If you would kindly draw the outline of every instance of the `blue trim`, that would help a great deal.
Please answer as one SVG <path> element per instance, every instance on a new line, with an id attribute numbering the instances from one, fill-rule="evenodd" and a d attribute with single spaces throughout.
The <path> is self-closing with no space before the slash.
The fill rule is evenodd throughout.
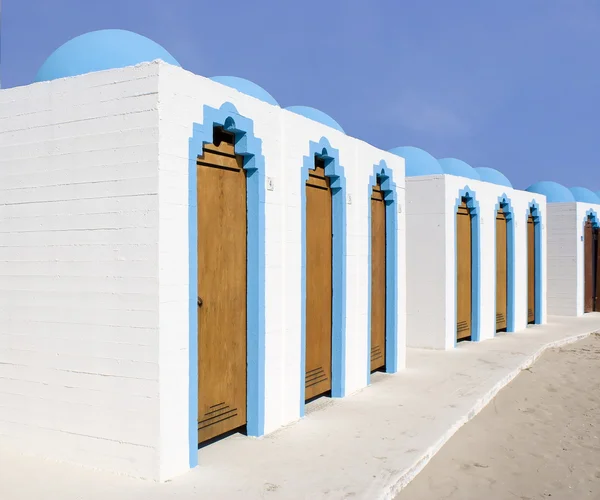
<path id="1" fill-rule="evenodd" d="M 374 165 L 373 174 L 369 179 L 368 198 L 370 200 L 373 187 L 380 181 L 385 203 L 386 231 L 386 314 L 385 324 L 386 328 L 386 348 L 385 371 L 389 373 L 396 373 L 398 369 L 397 348 L 398 337 L 397 326 L 397 305 L 398 287 L 397 264 L 397 204 L 396 185 L 393 180 L 393 173 L 383 159 L 378 165 Z M 371 275 L 371 204 L 369 201 L 368 246 L 368 300 L 367 357 L 367 385 L 369 385 L 371 375 L 370 364 L 371 342 L 371 286 L 372 282 Z"/>
<path id="2" fill-rule="evenodd" d="M 234 89 L 240 92 L 275 106 L 279 106 L 279 104 L 271 94 L 255 83 L 247 79 L 234 76 L 215 76 L 210 78 L 211 80 Z"/>
<path id="3" fill-rule="evenodd" d="M 585 214 L 583 222 L 582 233 L 584 235 L 583 240 L 584 248 L 583 253 L 584 251 L 584 263 L 585 261 L 585 225 L 588 220 L 591 220 L 592 226 L 594 228 L 600 228 L 600 223 L 596 211 L 592 209 L 588 209 Z M 584 303 L 585 301 L 585 269 L 584 272 L 584 277 L 583 281 L 584 291 Z M 585 310 L 585 303 L 584 308 Z"/>
<path id="4" fill-rule="evenodd" d="M 534 224 L 535 263 L 535 294 L 534 301 L 535 307 L 534 324 L 542 324 L 542 250 L 541 246 L 542 240 L 541 227 L 542 221 L 541 212 L 539 208 L 539 204 L 533 199 L 528 205 L 529 211 L 526 215 L 526 224 L 530 212 L 533 218 Z"/>
<path id="5" fill-rule="evenodd" d="M 515 316 L 516 304 L 515 292 L 516 276 L 516 265 L 515 261 L 516 257 L 515 242 L 514 212 L 510 200 L 505 193 L 498 198 L 498 202 L 495 207 L 495 214 L 501 207 L 505 213 L 507 224 L 507 332 L 515 332 L 516 328 L 516 320 Z M 494 332 L 496 332 L 496 302 L 494 302 Z M 495 269 L 497 269 L 496 252 L 494 252 Z M 496 275 L 494 275 L 494 282 L 495 284 Z"/>
<path id="6" fill-rule="evenodd" d="M 305 400 L 306 344 L 306 181 L 308 180 L 309 170 L 314 169 L 316 157 L 323 159 L 325 164 L 325 174 L 329 178 L 332 195 L 332 346 L 332 397 L 343 397 L 345 393 L 346 335 L 346 182 L 343 168 L 339 163 L 339 153 L 337 149 L 332 148 L 328 140 L 323 136 L 319 142 L 309 141 L 309 154 L 303 157 L 300 188 L 301 196 L 301 338 L 300 417 L 304 416 Z"/>
<path id="7" fill-rule="evenodd" d="M 600 223 L 596 211 L 592 209 L 588 209 L 586 212 L 584 220 L 584 226 L 586 221 L 591 217 L 592 224 L 594 228 L 596 228 L 600 227 Z"/>
<path id="8" fill-rule="evenodd" d="M 457 341 L 456 319 L 457 313 L 457 261 L 458 257 L 457 244 L 457 235 L 456 214 L 461 203 L 463 196 L 466 200 L 467 206 L 469 210 L 471 222 L 471 239 L 472 261 L 472 293 L 471 298 L 472 304 L 471 309 L 472 313 L 471 324 L 471 341 L 476 342 L 480 340 L 480 313 L 481 309 L 480 278 L 480 222 L 479 203 L 476 199 L 476 193 L 466 185 L 459 193 L 455 203 L 454 212 L 454 253 L 455 257 L 454 290 L 455 329 L 454 338 L 454 344 L 456 347 Z"/>
<path id="9" fill-rule="evenodd" d="M 48 81 L 100 71 L 127 67 L 159 59 L 169 64 L 180 67 L 178 61 L 164 48 L 149 38 L 127 30 L 117 29 L 104 29 L 85 33 L 70 39 L 55 50 L 45 61 L 39 69 L 35 77 L 34 82 Z"/>
<path id="10" fill-rule="evenodd" d="M 253 121 L 239 114 L 231 103 L 224 103 L 220 109 L 204 106 L 204 124 L 193 123 L 193 134 L 189 142 L 189 177 L 188 196 L 189 214 L 189 379 L 189 457 L 190 469 L 197 465 L 198 368 L 197 279 L 198 274 L 197 251 L 197 185 L 196 164 L 197 156 L 202 154 L 203 144 L 213 142 L 213 127 L 220 126 L 235 134 L 235 153 L 243 156 L 247 190 L 247 432 L 251 437 L 264 435 L 265 385 L 265 202 L 264 158 L 262 154 L 262 141 L 254 136 Z"/>
<path id="11" fill-rule="evenodd" d="M 322 111 L 318 109 L 307 106 L 289 106 L 284 109 L 305 117 L 309 119 L 325 125 L 345 134 L 344 130 L 338 122 L 328 115 Z"/>

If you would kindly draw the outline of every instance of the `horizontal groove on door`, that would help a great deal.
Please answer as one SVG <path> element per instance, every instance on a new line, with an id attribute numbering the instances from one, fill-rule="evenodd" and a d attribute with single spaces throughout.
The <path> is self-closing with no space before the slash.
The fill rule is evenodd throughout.
<path id="1" fill-rule="evenodd" d="M 462 321 L 458 323 L 457 324 L 457 331 L 460 333 L 466 330 L 469 330 L 469 325 L 467 321 Z"/>
<path id="2" fill-rule="evenodd" d="M 327 375 L 323 367 L 320 367 L 315 369 L 311 370 L 306 373 L 305 381 L 306 387 L 310 387 L 327 380 Z"/>

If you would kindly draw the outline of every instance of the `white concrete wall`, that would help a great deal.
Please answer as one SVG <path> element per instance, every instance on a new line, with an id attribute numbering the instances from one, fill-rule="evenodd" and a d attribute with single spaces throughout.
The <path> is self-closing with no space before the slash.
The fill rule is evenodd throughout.
<path id="1" fill-rule="evenodd" d="M 574 316 L 583 314 L 583 308 L 582 293 L 580 301 L 578 290 L 578 266 L 578 256 L 582 241 L 580 241 L 583 230 L 579 231 L 577 223 L 578 212 L 576 203 L 549 203 L 547 223 L 548 231 L 548 308 L 549 314 Z"/>
<path id="2" fill-rule="evenodd" d="M 548 204 L 548 306 L 549 314 L 557 315 L 580 316 L 584 314 L 585 260 L 584 225 L 587 211 L 593 209 L 600 217 L 600 205 L 580 202 L 554 203 Z"/>
<path id="3" fill-rule="evenodd" d="M 585 278 L 585 252 L 584 229 L 585 221 L 587 217 L 586 212 L 591 209 L 600 217 L 600 205 L 580 202 L 576 202 L 576 216 L 575 225 L 577 233 L 576 242 L 577 240 L 577 315 L 584 315 Z"/>
<path id="4" fill-rule="evenodd" d="M 0 282 L 0 445 L 52 458 L 143 477 L 158 477 L 159 427 L 158 193 L 158 64 L 0 90 Z"/>
<path id="5" fill-rule="evenodd" d="M 384 159 L 394 175 L 399 206 L 404 206 L 404 163 L 403 159 L 276 106 L 272 106 L 207 79 L 159 62 L 143 65 L 0 91 L 1 114 L 0 129 L 0 223 L 4 232 L 0 266 L 4 285 L 0 292 L 0 444 L 41 455 L 126 474 L 164 480 L 188 469 L 189 357 L 188 181 L 189 143 L 194 122 L 203 123 L 203 105 L 219 108 L 227 100 L 254 123 L 254 135 L 261 139 L 267 177 L 275 189 L 266 191 L 266 432 L 270 432 L 300 416 L 300 276 L 301 170 L 311 142 L 327 137 L 344 167 L 347 185 L 346 395 L 364 387 L 367 382 L 368 232 L 369 182 L 374 166 Z M 405 367 L 405 228 L 403 209 L 398 215 L 398 366 Z"/>
<path id="6" fill-rule="evenodd" d="M 447 265 L 447 252 L 454 252 L 453 248 L 446 248 L 449 240 L 448 231 L 453 231 L 452 227 L 448 227 L 444 175 L 434 176 L 412 177 L 406 178 L 406 249 L 407 311 L 406 322 L 408 346 L 432 348 L 446 348 L 446 312 L 450 307 L 447 301 L 452 300 L 453 295 L 449 296 L 446 284 L 453 276 Z"/>
<path id="7" fill-rule="evenodd" d="M 301 373 L 300 367 L 301 319 L 301 172 L 304 156 L 309 155 L 309 141 L 318 142 L 324 135 L 339 152 L 340 164 L 344 167 L 347 189 L 347 206 L 346 395 L 365 386 L 369 353 L 367 344 L 368 184 L 374 165 L 384 159 L 393 171 L 399 202 L 404 203 L 404 161 L 395 155 L 382 151 L 333 129 L 263 102 L 197 75 L 166 65 L 160 65 L 160 120 L 159 171 L 161 223 L 159 235 L 161 265 L 176 255 L 178 262 L 171 266 L 166 278 L 177 285 L 178 293 L 168 305 L 160 304 L 161 340 L 161 369 L 173 370 L 177 375 L 170 375 L 164 386 L 165 390 L 179 380 L 187 380 L 188 312 L 187 290 L 188 282 L 187 256 L 188 240 L 187 222 L 188 152 L 193 123 L 203 124 L 203 105 L 219 108 L 225 101 L 233 103 L 240 114 L 254 121 L 254 136 L 261 139 L 267 177 L 273 181 L 274 190 L 266 190 L 266 389 L 265 428 L 270 432 L 299 417 Z M 186 388 L 169 394 L 168 401 L 161 399 L 161 452 L 168 456 L 169 475 L 187 468 L 188 447 L 187 429 L 188 397 Z M 399 298 L 398 316 L 399 348 L 399 367 L 405 366 L 404 212 L 398 214 Z M 176 206 L 178 224 L 163 231 L 162 221 L 171 220 Z M 177 353 L 174 357 L 162 356 L 165 352 Z M 163 296 L 162 273 L 159 287 Z"/>
<path id="8" fill-rule="evenodd" d="M 455 207 L 459 192 L 467 186 L 475 192 L 475 198 L 479 204 L 480 224 L 480 282 L 481 288 L 480 341 L 495 337 L 495 292 L 496 288 L 495 237 L 495 212 L 499 197 L 504 194 L 509 198 L 515 215 L 515 325 L 517 330 L 527 327 L 527 229 L 526 225 L 529 202 L 535 200 L 539 205 L 542 217 L 542 322 L 546 322 L 546 307 L 545 222 L 546 208 L 545 197 L 485 182 L 448 175 L 412 177 L 406 179 L 407 215 L 407 345 L 415 347 L 450 349 L 455 345 L 456 304 Z"/>

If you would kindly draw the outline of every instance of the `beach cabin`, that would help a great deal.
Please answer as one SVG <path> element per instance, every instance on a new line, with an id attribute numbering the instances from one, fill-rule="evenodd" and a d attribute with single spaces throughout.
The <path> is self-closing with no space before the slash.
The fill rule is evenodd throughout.
<path id="1" fill-rule="evenodd" d="M 0 90 L 0 223 L 2 231 L 0 334 L 0 446 L 129 475 L 165 480 L 197 465 L 205 445 L 234 432 L 259 437 L 303 416 L 307 402 L 319 397 L 341 398 L 368 385 L 373 371 L 395 372 L 405 366 L 405 250 L 404 159 L 347 135 L 338 123 L 322 111 L 306 106 L 283 107 L 263 88 L 243 78 L 224 76 L 208 78 L 184 70 L 167 50 L 140 35 L 120 30 L 102 30 L 73 38 L 49 56 L 31 85 Z"/>
<path id="2" fill-rule="evenodd" d="M 400 147 L 390 150 L 405 159 L 406 177 L 407 305 L 407 343 L 409 347 L 451 349 L 463 340 L 478 341 L 490 339 L 499 333 L 521 330 L 532 324 L 543 324 L 546 320 L 546 235 L 545 230 L 546 200 L 544 195 L 514 189 L 508 179 L 498 171 L 490 168 L 473 168 L 463 161 L 452 158 L 437 159 L 422 149 L 411 147 Z"/>
<path id="3" fill-rule="evenodd" d="M 598 240 L 600 205 L 600 194 L 583 187 L 568 188 L 555 182 L 541 181 L 526 189 L 533 193 L 540 193 L 546 196 L 548 216 L 547 224 L 548 240 L 548 313 L 554 315 L 577 316 L 600 310 L 600 291 L 598 287 L 600 280 L 600 254 L 598 246 Z"/>

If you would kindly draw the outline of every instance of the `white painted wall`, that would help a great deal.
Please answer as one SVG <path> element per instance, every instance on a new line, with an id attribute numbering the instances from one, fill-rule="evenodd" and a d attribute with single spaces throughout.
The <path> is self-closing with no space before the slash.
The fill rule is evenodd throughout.
<path id="1" fill-rule="evenodd" d="M 480 316 L 480 341 L 495 337 L 495 212 L 499 196 L 505 194 L 510 199 L 515 215 L 515 235 L 516 263 L 515 296 L 516 308 L 515 312 L 516 330 L 527 327 L 527 231 L 526 222 L 529 201 L 535 200 L 539 204 L 542 218 L 542 322 L 546 322 L 546 303 L 545 226 L 546 206 L 545 197 L 485 182 L 449 175 L 437 175 L 406 178 L 407 213 L 406 217 L 407 233 L 407 345 L 414 347 L 449 349 L 454 347 L 456 317 L 455 284 L 456 261 L 455 252 L 455 207 L 459 191 L 467 186 L 475 192 L 475 197 L 479 204 L 481 249 L 480 256 L 481 309 Z"/>
<path id="2" fill-rule="evenodd" d="M 0 283 L 0 446 L 16 447 L 19 451 L 138 476 L 159 477 L 159 309 L 158 238 L 159 234 L 158 161 L 158 64 L 152 64 L 0 91 Z"/>
<path id="3" fill-rule="evenodd" d="M 453 247 L 447 248 L 449 238 L 446 233 L 451 230 L 448 226 L 444 175 L 406 178 L 406 248 L 407 314 L 406 318 L 407 330 L 407 345 L 430 348 L 446 348 L 446 312 L 450 307 L 445 303 L 452 298 L 448 296 L 446 283 L 450 280 L 453 270 L 448 270 L 446 252 L 454 252 Z"/>
<path id="4" fill-rule="evenodd" d="M 577 218 L 577 203 L 548 203 L 548 310 L 551 315 L 576 315 L 583 314 L 583 302 L 578 300 L 578 252 L 580 245 L 580 237 L 576 222 Z M 580 306 L 581 312 L 578 312 Z"/>
<path id="5" fill-rule="evenodd" d="M 177 206 L 177 226 L 159 232 L 160 258 L 168 260 L 175 254 L 178 259 L 166 276 L 178 286 L 178 294 L 166 307 L 160 303 L 161 339 L 161 372 L 164 366 L 179 373 L 164 383 L 165 389 L 178 380 L 187 380 L 187 325 L 188 311 L 187 292 L 188 280 L 187 257 L 188 239 L 187 226 L 188 152 L 193 123 L 203 123 L 203 105 L 219 108 L 225 102 L 233 103 L 240 114 L 254 121 L 254 136 L 261 139 L 267 177 L 273 180 L 274 190 L 266 190 L 266 397 L 265 426 L 268 433 L 300 417 L 300 382 L 304 374 L 300 371 L 301 313 L 301 173 L 304 156 L 309 155 L 309 141 L 317 142 L 324 136 L 339 153 L 339 160 L 345 171 L 347 191 L 352 203 L 347 204 L 346 395 L 366 386 L 368 361 L 370 349 L 367 345 L 368 265 L 368 184 L 374 165 L 384 159 L 393 171 L 400 205 L 404 205 L 404 160 L 330 128 L 178 68 L 161 64 L 159 109 L 160 121 L 159 164 L 160 220 L 171 220 L 172 207 Z M 168 455 L 169 475 L 187 468 L 188 446 L 187 429 L 188 399 L 186 387 L 161 400 L 161 453 Z M 399 367 L 405 367 L 404 210 L 398 216 L 399 301 L 398 309 Z M 167 351 L 181 354 L 171 357 L 162 355 Z M 162 277 L 159 286 L 163 296 Z"/>
<path id="6" fill-rule="evenodd" d="M 399 204 L 404 205 L 404 160 L 300 116 L 265 103 L 217 83 L 163 63 L 152 63 L 0 91 L 1 114 L 0 129 L 0 224 L 4 235 L 0 253 L 2 280 L 0 315 L 0 444 L 13 445 L 23 451 L 126 474 L 164 480 L 188 469 L 189 351 L 188 338 L 188 152 L 193 123 L 203 123 L 203 105 L 219 107 L 228 100 L 245 116 L 254 121 L 254 135 L 261 139 L 267 177 L 274 181 L 274 190 L 266 190 L 266 432 L 298 418 L 300 410 L 300 201 L 302 157 L 309 154 L 309 142 L 326 137 L 338 152 L 347 180 L 347 298 L 346 395 L 367 384 L 368 226 L 368 184 L 374 166 L 384 159 L 393 171 Z M 405 367 L 405 211 L 398 214 L 398 294 L 399 368 Z"/>
<path id="7" fill-rule="evenodd" d="M 578 202 L 548 204 L 548 306 L 549 314 L 556 315 L 579 316 L 584 315 L 584 282 L 585 250 L 583 238 L 586 212 L 591 209 L 600 215 L 600 205 Z"/>

